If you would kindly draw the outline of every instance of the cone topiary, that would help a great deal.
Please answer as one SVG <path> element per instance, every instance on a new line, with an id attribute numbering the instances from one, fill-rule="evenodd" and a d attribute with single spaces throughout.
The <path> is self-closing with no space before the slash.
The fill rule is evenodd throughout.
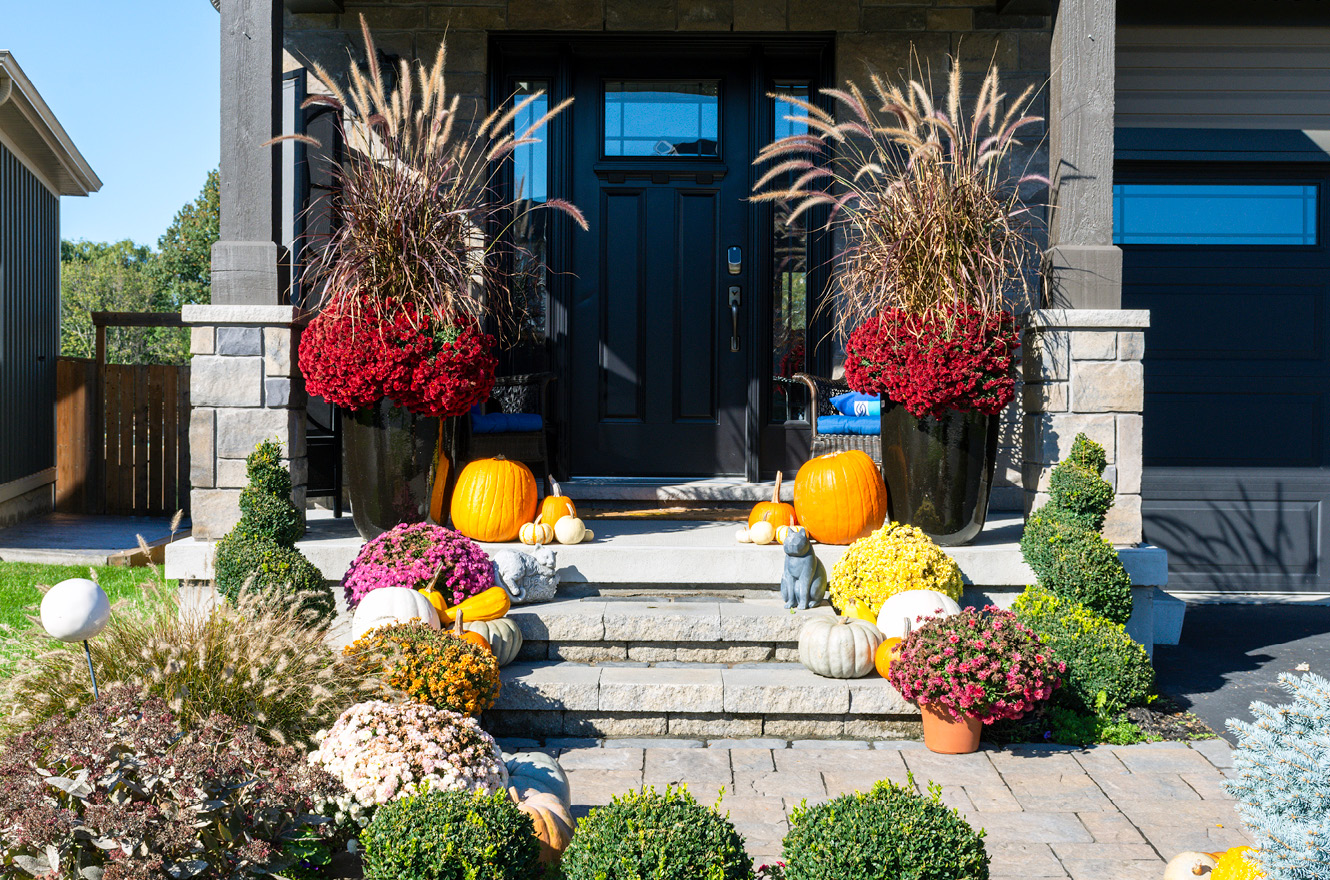
<path id="1" fill-rule="evenodd" d="M 1311 880 L 1325 877 L 1330 861 L 1330 681 L 1311 672 L 1300 677 L 1283 672 L 1278 683 L 1294 697 L 1291 704 L 1272 706 L 1256 701 L 1251 706 L 1254 724 L 1230 718 L 1228 728 L 1238 739 L 1232 758 L 1236 775 L 1224 785 L 1238 801 L 1238 812 L 1254 837 L 1257 848 L 1246 855 L 1263 869 L 1268 880 Z"/>
<path id="2" fill-rule="evenodd" d="M 1062 598 L 1079 603 L 1114 623 L 1125 624 L 1132 614 L 1131 581 L 1112 546 L 1099 532 L 1113 500 L 1114 490 L 1101 476 L 1107 462 L 1103 448 L 1082 433 L 1077 435 L 1067 458 L 1054 467 L 1050 482 L 1051 500 L 1030 516 L 1021 539 L 1022 556 L 1035 574 L 1039 584 Z"/>
<path id="3" fill-rule="evenodd" d="M 273 439 L 259 444 L 246 460 L 248 484 L 240 496 L 241 519 L 217 544 L 214 563 L 215 582 L 219 593 L 234 604 L 242 593 L 258 593 L 285 601 L 296 601 L 311 624 L 325 625 L 331 622 L 336 612 L 333 594 L 322 574 L 293 544 L 304 534 L 304 519 L 292 502 L 290 473 L 281 461 L 281 445 Z"/>

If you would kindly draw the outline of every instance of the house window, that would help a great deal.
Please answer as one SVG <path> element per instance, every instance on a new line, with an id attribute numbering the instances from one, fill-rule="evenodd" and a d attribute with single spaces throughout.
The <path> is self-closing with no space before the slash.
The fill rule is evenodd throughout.
<path id="1" fill-rule="evenodd" d="M 521 346 L 539 348 L 546 338 L 549 299 L 548 274 L 549 239 L 545 225 L 548 211 L 521 210 L 513 228 L 514 258 L 522 264 L 512 293 L 521 318 L 518 341 Z M 551 129 L 548 125 L 534 135 L 534 142 L 520 145 L 512 153 L 513 194 L 523 209 L 547 202 L 548 196 L 550 159 L 548 144 Z M 514 134 L 520 135 L 549 111 L 548 80 L 529 80 L 516 82 L 513 99 L 516 106 L 533 95 L 540 94 L 516 114 L 513 121 Z"/>
<path id="2" fill-rule="evenodd" d="M 613 80 L 605 82 L 604 107 L 604 154 L 608 157 L 719 157 L 719 82 L 714 80 L 694 81 L 632 81 Z"/>
<path id="3" fill-rule="evenodd" d="M 1114 186 L 1114 243 L 1119 244 L 1215 245 L 1315 245 L 1317 241 L 1317 187 L 1313 185 L 1283 184 L 1123 184 Z"/>
<path id="4" fill-rule="evenodd" d="M 776 202 L 774 208 L 773 227 L 772 350 L 772 368 L 775 379 L 772 384 L 771 421 L 776 422 L 806 418 L 806 394 L 801 386 L 794 385 L 790 377 L 807 369 L 809 239 L 806 212 L 791 221 L 790 216 L 796 206 L 790 202 Z M 808 133 L 807 110 L 789 102 L 776 99 L 772 101 L 774 138 Z M 776 82 L 775 92 L 806 100 L 810 97 L 810 84 L 806 81 Z M 787 175 L 791 184 L 795 175 L 791 172 Z"/>

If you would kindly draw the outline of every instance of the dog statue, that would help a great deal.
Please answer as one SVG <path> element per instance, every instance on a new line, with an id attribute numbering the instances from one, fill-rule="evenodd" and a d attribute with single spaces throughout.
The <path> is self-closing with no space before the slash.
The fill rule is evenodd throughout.
<path id="1" fill-rule="evenodd" d="M 505 549 L 496 551 L 493 555 L 493 562 L 496 584 L 503 587 L 509 594 L 514 604 L 521 604 L 550 601 L 554 598 L 559 584 L 559 576 L 556 565 L 556 553 L 548 547 L 539 546 L 531 553 Z"/>
<path id="2" fill-rule="evenodd" d="M 790 528 L 782 545 L 786 556 L 780 588 L 780 593 L 786 608 L 808 609 L 820 603 L 826 592 L 828 580 L 824 564 L 818 559 L 813 551 L 809 537 L 804 529 Z"/>

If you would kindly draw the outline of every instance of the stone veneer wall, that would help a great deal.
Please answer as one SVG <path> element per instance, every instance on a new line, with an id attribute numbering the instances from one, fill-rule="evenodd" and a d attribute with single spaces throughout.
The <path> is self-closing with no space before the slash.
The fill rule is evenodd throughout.
<path id="1" fill-rule="evenodd" d="M 1104 446 L 1109 466 L 1104 476 L 1115 486 L 1115 501 L 1104 525 L 1104 535 L 1115 544 L 1134 544 L 1142 541 L 1141 506 L 1143 378 L 1144 332 L 1150 322 L 1148 310 L 1049 309 L 1030 314 L 1024 344 L 1024 480 L 1027 512 L 1047 502 L 1051 467 L 1065 456 L 1079 431 Z"/>
<path id="2" fill-rule="evenodd" d="M 850 78 L 867 88 L 871 74 L 892 78 L 909 67 L 912 53 L 931 68 L 939 87 L 945 85 L 945 55 L 958 55 L 969 70 L 982 71 L 991 60 L 1002 70 L 1004 88 L 1012 95 L 1033 84 L 1038 93 L 1032 113 L 1047 118 L 1047 82 L 1050 66 L 1051 20 L 1047 15 L 998 15 L 991 0 L 589 0 L 473 0 L 460 4 L 423 0 L 368 0 L 347 3 L 343 14 L 285 14 L 286 69 L 291 70 L 315 60 L 335 76 L 347 67 L 348 49 L 361 46 L 359 18 L 363 14 L 380 49 L 393 55 L 431 59 L 446 31 L 448 40 L 448 87 L 456 93 L 483 102 L 486 93 L 489 35 L 505 31 L 636 32 L 835 33 L 835 73 L 838 83 Z M 1019 397 L 1004 414 L 992 508 L 1020 510 L 1025 500 L 1021 480 L 1021 413 Z M 1027 130 L 1028 152 L 1017 157 L 1015 166 L 1043 170 L 1049 166 L 1042 128 Z M 1033 203 L 1046 202 L 1046 190 L 1026 193 Z"/>
<path id="3" fill-rule="evenodd" d="M 189 432 L 191 452 L 191 516 L 194 537 L 207 540 L 221 537 L 239 520 L 239 492 L 246 484 L 245 459 L 262 440 L 279 439 L 292 472 L 293 500 L 303 512 L 307 479 L 303 382 L 293 368 L 296 339 L 296 311 L 292 306 L 192 305 L 183 308 L 181 317 L 191 328 L 191 415 Z"/>

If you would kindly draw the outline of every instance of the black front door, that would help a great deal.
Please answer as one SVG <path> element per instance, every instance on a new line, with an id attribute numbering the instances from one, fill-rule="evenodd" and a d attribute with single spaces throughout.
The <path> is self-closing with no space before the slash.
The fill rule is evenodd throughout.
<path id="1" fill-rule="evenodd" d="M 574 235 L 570 266 L 571 470 L 574 475 L 671 476 L 744 475 L 746 463 L 751 334 L 747 332 L 754 295 L 749 194 L 751 158 L 752 78 L 747 61 L 702 56 L 613 58 L 590 54 L 577 58 L 572 74 L 572 196 L 586 213 L 591 230 Z"/>

